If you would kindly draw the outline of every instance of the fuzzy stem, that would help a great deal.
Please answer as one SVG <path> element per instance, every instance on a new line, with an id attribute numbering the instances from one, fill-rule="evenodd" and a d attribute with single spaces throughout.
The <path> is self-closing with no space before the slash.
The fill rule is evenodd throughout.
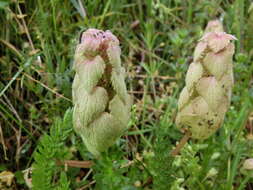
<path id="1" fill-rule="evenodd" d="M 190 137 L 191 136 L 191 132 L 190 131 L 186 131 L 185 135 L 183 137 L 177 145 L 175 149 L 173 151 L 172 149 L 171 155 L 174 156 L 178 155 L 179 151 L 180 153 L 181 148 L 183 148 L 183 147 L 186 143 Z"/>

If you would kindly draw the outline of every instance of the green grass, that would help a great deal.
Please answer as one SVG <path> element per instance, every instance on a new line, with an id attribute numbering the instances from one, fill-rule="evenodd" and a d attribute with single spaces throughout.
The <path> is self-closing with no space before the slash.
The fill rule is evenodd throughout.
<path id="1" fill-rule="evenodd" d="M 253 179 L 240 173 L 240 169 L 244 160 L 253 157 L 253 140 L 249 137 L 253 129 L 252 117 L 253 103 L 253 40 L 252 36 L 253 9 L 249 10 L 251 2 L 247 0 L 222 1 L 192 0 L 155 0 L 137 1 L 127 0 L 66 0 L 36 1 L 0 1 L 0 21 L 1 25 L 0 36 L 0 173 L 8 170 L 15 174 L 11 187 L 7 188 L 0 180 L 0 189 L 29 189 L 23 178 L 23 171 L 32 166 L 36 168 L 34 161 L 42 163 L 40 173 L 34 171 L 33 177 L 36 184 L 36 189 L 56 189 L 143 190 L 181 190 L 185 189 L 196 190 L 240 190 L 253 188 Z M 127 82 L 129 91 L 135 98 L 129 130 L 105 153 L 100 160 L 96 160 L 92 169 L 66 168 L 56 165 L 54 160 L 69 159 L 82 160 L 93 159 L 92 155 L 87 151 L 80 138 L 68 128 L 71 124 L 60 130 L 58 125 L 68 121 L 56 119 L 63 116 L 68 108 L 72 108 L 71 97 L 71 85 L 74 73 L 72 69 L 75 46 L 78 42 L 80 32 L 91 27 L 112 31 L 120 40 L 122 52 L 122 61 L 127 71 Z M 237 37 L 234 64 L 235 85 L 233 91 L 232 103 L 222 127 L 215 135 L 204 141 L 190 140 L 181 151 L 181 155 L 175 158 L 170 156 L 170 151 L 183 135 L 176 128 L 174 121 L 177 108 L 177 98 L 184 84 L 185 73 L 192 60 L 193 50 L 207 22 L 216 18 L 222 18 L 226 31 Z M 47 174 L 43 181 L 39 178 Z M 43 160 L 44 155 L 50 162 Z"/>

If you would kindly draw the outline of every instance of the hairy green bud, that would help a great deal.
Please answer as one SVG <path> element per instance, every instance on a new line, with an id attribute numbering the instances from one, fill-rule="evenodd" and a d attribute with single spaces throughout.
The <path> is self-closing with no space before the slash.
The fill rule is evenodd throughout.
<path id="1" fill-rule="evenodd" d="M 234 52 L 234 45 L 230 42 L 236 38 L 224 32 L 221 23 L 218 21 L 211 21 L 207 26 L 205 34 L 200 40 L 195 49 L 193 63 L 191 63 L 188 69 L 185 80 L 186 85 L 183 89 L 179 97 L 178 104 L 178 112 L 176 120 L 177 126 L 182 129 L 191 130 L 192 138 L 201 139 L 206 139 L 211 135 L 222 125 L 226 111 L 228 110 L 230 104 L 231 94 L 233 83 L 233 72 L 232 59 Z"/>
<path id="2" fill-rule="evenodd" d="M 124 131 L 127 127 L 128 122 L 130 118 L 130 111 L 132 103 L 132 98 L 128 95 L 125 82 L 125 71 L 121 64 L 120 56 L 121 52 L 118 39 L 109 31 L 103 31 L 95 29 L 89 29 L 82 34 L 80 43 L 76 47 L 74 69 L 76 72 L 72 87 L 72 93 L 74 106 L 73 119 L 75 131 L 81 136 L 88 150 L 92 153 L 97 156 L 102 152 L 106 150 L 109 146 L 113 145 L 116 139 L 121 136 Z"/>

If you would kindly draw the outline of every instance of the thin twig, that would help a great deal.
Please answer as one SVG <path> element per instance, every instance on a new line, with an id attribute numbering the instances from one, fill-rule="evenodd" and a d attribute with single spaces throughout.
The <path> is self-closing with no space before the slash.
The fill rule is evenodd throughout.
<path id="1" fill-rule="evenodd" d="M 64 165 L 68 167 L 83 168 L 90 168 L 92 167 L 94 163 L 91 161 L 84 161 L 70 160 L 66 160 L 64 161 L 57 161 L 57 164 L 60 165 Z"/>
<path id="2" fill-rule="evenodd" d="M 22 59 L 23 57 L 23 56 L 16 47 L 9 42 L 5 40 L 1 39 L 0 38 L 0 42 L 3 44 L 15 53 L 18 57 Z"/>
<path id="3" fill-rule="evenodd" d="M 78 189 L 79 190 L 83 190 L 88 188 L 92 185 L 96 183 L 96 181 L 94 180 L 92 181 L 88 184 Z"/>
<path id="4" fill-rule="evenodd" d="M 16 134 L 17 146 L 16 151 L 16 155 L 15 157 L 17 166 L 19 167 L 19 163 L 21 148 L 20 149 L 21 145 L 21 129 L 20 126 Z M 10 101 L 4 93 L 3 96 L 5 100 L 7 103 L 7 107 L 9 106 L 10 111 L 14 114 L 20 123 L 22 123 L 22 121 L 20 117 L 14 107 L 11 103 Z"/>
<path id="5" fill-rule="evenodd" d="M 8 159 L 6 152 L 6 148 L 7 150 L 5 143 L 2 129 L 1 124 L 0 125 L 0 142 L 2 143 L 4 155 L 4 159 L 7 160 L 8 160 Z"/>
<path id="6" fill-rule="evenodd" d="M 38 83 L 45 88 L 50 91 L 57 96 L 58 96 L 70 102 L 73 102 L 68 98 L 66 97 L 54 90 L 50 88 L 43 83 L 35 79 L 26 73 L 24 73 L 24 75 L 33 81 Z"/>
<path id="7" fill-rule="evenodd" d="M 27 36 L 29 43 L 33 51 L 34 50 L 35 50 L 31 37 L 27 26 L 25 21 L 23 17 L 22 16 L 23 14 L 20 8 L 19 3 L 20 2 L 16 1 L 17 3 L 17 7 L 18 11 L 21 16 L 21 20 L 24 28 L 25 30 L 25 32 Z"/>
<path id="8" fill-rule="evenodd" d="M 176 77 L 166 76 L 156 75 L 151 77 L 164 80 L 171 79 L 176 79 Z M 133 78 L 147 78 L 150 76 L 142 74 L 141 74 L 137 74 L 132 77 Z"/>
<path id="9" fill-rule="evenodd" d="M 36 50 L 33 43 L 31 36 L 29 31 L 25 20 L 23 16 L 23 14 L 19 5 L 19 2 L 16 0 L 16 1 L 18 12 L 21 16 L 21 21 L 23 26 L 25 30 L 25 32 L 27 36 L 29 43 L 32 49 L 33 54 L 35 54 Z M 37 56 L 37 63 L 39 63 L 39 66 L 42 67 L 41 60 L 40 56 Z"/>
<path id="10" fill-rule="evenodd" d="M 3 94 L 3 96 L 7 104 L 8 107 L 9 105 L 9 110 L 14 114 L 19 121 L 21 124 L 22 122 L 21 117 L 19 115 L 17 111 L 14 107 L 11 102 L 5 94 Z"/>
<path id="11" fill-rule="evenodd" d="M 191 132 L 190 131 L 186 131 L 185 135 L 183 137 L 177 145 L 175 149 L 171 152 L 171 155 L 174 156 L 178 155 L 178 154 L 182 148 L 186 143 L 190 137 L 191 136 Z"/>

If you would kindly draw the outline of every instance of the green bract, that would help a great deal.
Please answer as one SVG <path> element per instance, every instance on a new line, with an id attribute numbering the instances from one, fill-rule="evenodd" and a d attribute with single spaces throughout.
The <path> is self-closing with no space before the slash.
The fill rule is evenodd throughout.
<path id="1" fill-rule="evenodd" d="M 211 135 L 222 125 L 226 111 L 227 111 L 230 104 L 231 94 L 233 83 L 233 72 L 232 59 L 234 52 L 234 45 L 230 42 L 235 39 L 233 36 L 225 33 L 221 24 L 219 21 L 210 21 L 207 27 L 204 35 L 200 40 L 195 49 L 193 63 L 191 63 L 187 72 L 185 80 L 186 85 L 183 89 L 179 97 L 178 104 L 178 114 L 176 119 L 177 127 L 190 130 L 193 138 L 199 139 L 203 139 L 207 138 Z"/>
<path id="2" fill-rule="evenodd" d="M 76 73 L 72 87 L 72 91 L 74 107 L 73 119 L 75 131 L 81 136 L 85 144 L 90 152 L 97 156 L 103 151 L 113 144 L 118 137 L 122 135 L 123 131 L 127 128 L 128 120 L 129 122 L 131 104 L 132 104 L 131 98 L 127 93 L 126 85 L 124 80 L 125 76 L 125 71 L 121 64 L 120 56 L 121 52 L 118 39 L 109 31 L 103 31 L 95 29 L 89 29 L 81 35 L 81 42 L 77 46 L 75 54 L 75 58 L 74 69 Z"/>

